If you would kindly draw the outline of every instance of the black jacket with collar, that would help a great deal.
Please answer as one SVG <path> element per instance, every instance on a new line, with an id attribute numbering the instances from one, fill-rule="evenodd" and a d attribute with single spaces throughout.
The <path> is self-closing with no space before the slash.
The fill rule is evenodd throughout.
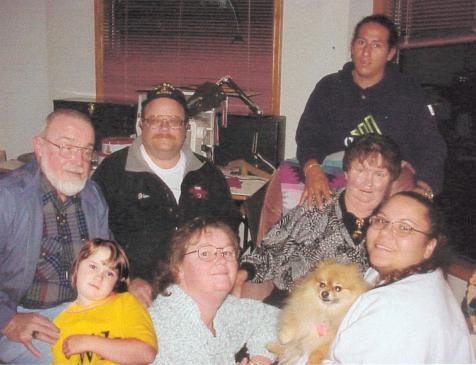
<path id="1" fill-rule="evenodd" d="M 131 264 L 131 276 L 142 278 L 150 282 L 154 277 L 159 259 L 165 258 L 170 237 L 173 232 L 181 223 L 199 215 L 209 215 L 220 217 L 236 231 L 240 221 L 239 211 L 233 200 L 225 178 L 219 169 L 209 162 L 202 163 L 188 148 L 183 150 L 186 156 L 185 176 L 181 185 L 181 194 L 178 205 L 173 194 L 164 181 L 151 171 L 140 152 L 141 140 L 139 136 L 131 147 L 117 151 L 103 161 L 94 173 L 93 178 L 100 186 L 109 206 L 109 224 L 115 238 L 125 249 Z"/>

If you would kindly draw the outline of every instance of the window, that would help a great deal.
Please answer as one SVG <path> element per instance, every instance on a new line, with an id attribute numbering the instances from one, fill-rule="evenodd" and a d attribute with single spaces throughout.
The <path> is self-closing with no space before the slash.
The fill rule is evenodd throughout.
<path id="1" fill-rule="evenodd" d="M 476 0 L 385 0 L 383 7 L 384 13 L 392 18 L 400 30 L 401 48 L 411 48 L 472 42 L 476 41 Z"/>
<path id="2" fill-rule="evenodd" d="M 279 48 L 281 0 L 98 0 L 96 4 L 97 94 L 109 98 L 131 100 L 137 99 L 136 90 L 152 88 L 161 82 L 169 82 L 177 86 L 195 86 L 207 81 L 215 82 L 228 74 L 246 92 L 257 93 L 251 99 L 268 114 L 279 112 L 279 66 Z M 230 112 L 248 114 L 248 108 L 237 98 L 230 98 Z"/>

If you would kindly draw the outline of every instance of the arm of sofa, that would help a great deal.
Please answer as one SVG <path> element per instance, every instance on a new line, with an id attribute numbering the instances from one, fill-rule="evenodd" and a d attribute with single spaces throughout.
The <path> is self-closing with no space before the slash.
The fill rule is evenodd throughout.
<path id="1" fill-rule="evenodd" d="M 473 263 L 465 259 L 459 258 L 448 268 L 448 276 L 447 280 L 458 302 L 462 303 L 465 298 L 469 279 L 476 270 L 476 263 Z M 476 356 L 476 333 L 471 333 L 471 338 L 474 352 Z"/>

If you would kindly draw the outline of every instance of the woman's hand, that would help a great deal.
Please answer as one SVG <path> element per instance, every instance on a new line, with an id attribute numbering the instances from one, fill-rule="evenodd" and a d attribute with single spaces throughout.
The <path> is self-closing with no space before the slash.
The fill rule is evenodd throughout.
<path id="1" fill-rule="evenodd" d="M 271 360 L 266 357 L 257 355 L 258 356 L 253 356 L 251 359 L 245 358 L 236 365 L 270 365 L 272 364 L 272 360 Z"/>
<path id="2" fill-rule="evenodd" d="M 324 206 L 331 200 L 332 194 L 327 177 L 316 160 L 310 160 L 304 165 L 305 183 L 305 187 L 300 200 L 300 204 L 306 202 L 308 207 L 311 208 L 314 202 L 316 203 L 318 208 L 320 209 Z"/>

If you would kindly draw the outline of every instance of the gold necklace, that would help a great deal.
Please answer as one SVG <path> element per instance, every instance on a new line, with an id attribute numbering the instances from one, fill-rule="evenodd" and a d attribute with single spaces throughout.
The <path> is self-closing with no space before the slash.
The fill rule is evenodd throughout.
<path id="1" fill-rule="evenodd" d="M 354 231 L 351 236 L 353 240 L 357 240 L 360 239 L 363 234 L 362 230 L 365 220 L 364 218 L 356 218 L 356 227 Z"/>

